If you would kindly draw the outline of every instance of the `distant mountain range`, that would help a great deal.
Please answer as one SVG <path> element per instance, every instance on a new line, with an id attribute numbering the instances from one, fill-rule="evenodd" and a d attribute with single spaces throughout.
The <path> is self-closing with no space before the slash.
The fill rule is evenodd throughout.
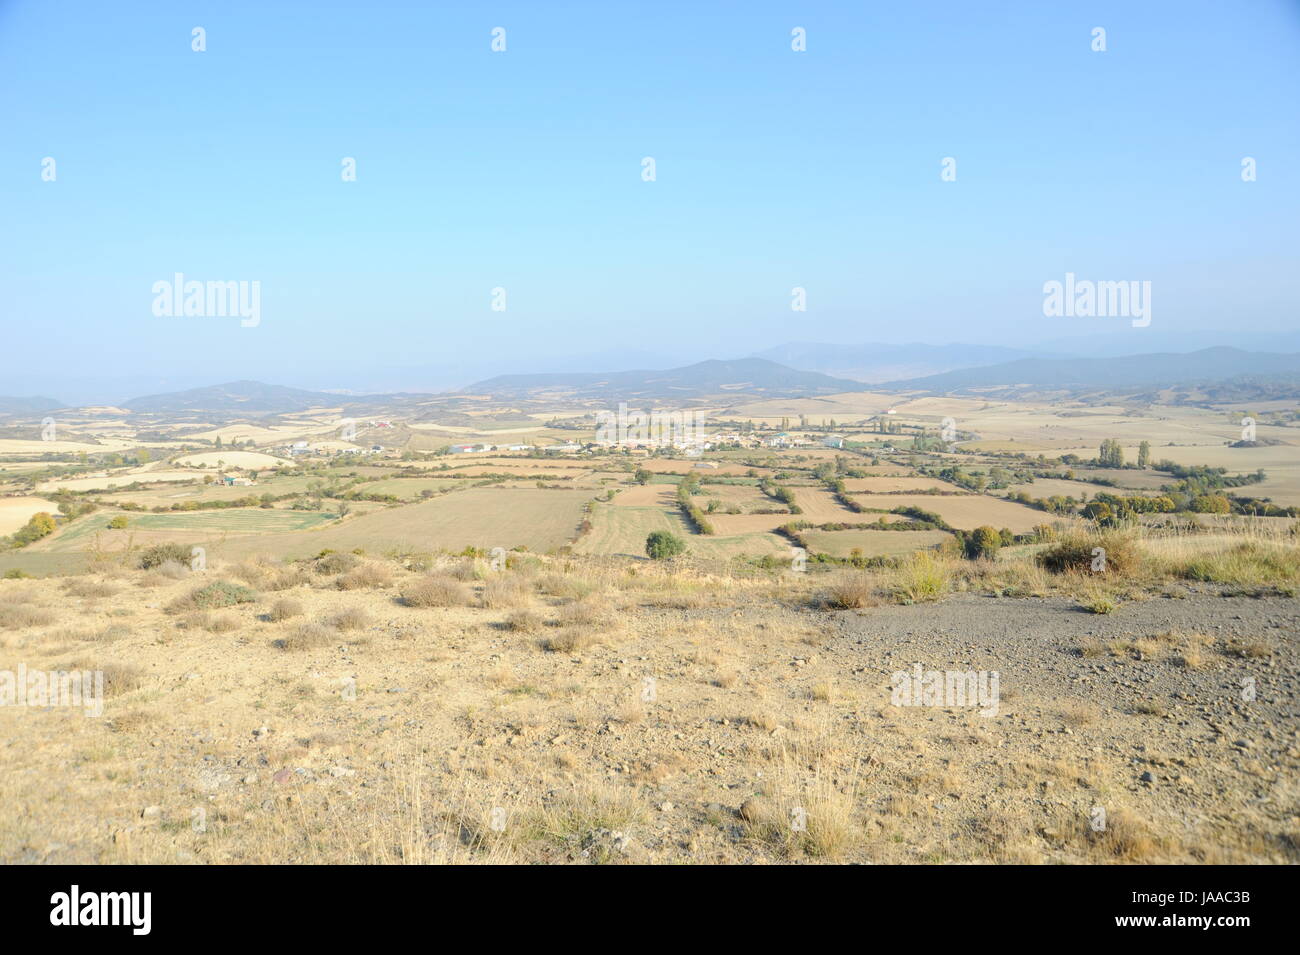
<path id="1" fill-rule="evenodd" d="M 245 380 L 175 392 L 139 397 L 124 403 L 122 407 L 137 413 L 181 413 L 189 411 L 205 413 L 216 412 L 243 414 L 271 414 L 306 410 L 311 408 L 338 407 L 367 399 L 322 392 L 311 391 Z"/>
<path id="2" fill-rule="evenodd" d="M 793 343 L 770 351 L 799 362 L 855 368 L 858 377 L 837 377 L 815 369 L 797 369 L 763 357 L 705 361 L 665 370 L 520 374 L 491 377 L 456 392 L 351 395 L 294 388 L 248 380 L 134 398 L 120 406 L 137 414 L 259 417 L 324 408 L 341 408 L 355 414 L 387 410 L 401 414 L 449 414 L 449 404 L 469 395 L 489 395 L 520 400 L 655 400 L 696 399 L 709 396 L 804 397 L 870 390 L 1013 396 L 1064 392 L 1150 392 L 1178 387 L 1177 401 L 1194 401 L 1300 397 L 1300 353 L 1282 354 L 1217 347 L 1186 353 L 1171 352 L 1099 358 L 1029 356 L 868 384 L 863 381 L 891 363 L 945 363 L 951 361 L 987 361 L 1017 350 L 983 346 L 842 346 Z M 31 417 L 66 407 L 47 397 L 0 397 L 0 416 Z"/>
<path id="3" fill-rule="evenodd" d="M 54 399 L 39 396 L 27 397 L 12 397 L 0 396 L 0 415 L 27 415 L 56 410 L 65 406 L 62 403 Z"/>
<path id="4" fill-rule="evenodd" d="M 1293 380 L 1300 386 L 1300 354 L 1278 354 L 1244 351 L 1229 347 L 1214 347 L 1188 353 L 1162 353 L 1100 358 L 1028 358 L 981 367 L 960 369 L 939 374 L 887 382 L 882 387 L 891 390 L 915 390 L 939 393 L 959 393 L 972 390 L 1032 387 L 1037 390 L 1108 390 L 1157 389 L 1178 386 L 1190 386 L 1238 379 L 1263 383 Z"/>
<path id="5" fill-rule="evenodd" d="M 745 358 L 731 361 L 711 360 L 672 369 L 593 373 L 503 375 L 477 382 L 461 391 L 467 394 L 488 394 L 506 396 L 525 396 L 560 395 L 579 398 L 668 399 L 732 393 L 776 397 L 812 396 L 865 390 L 860 381 L 833 377 L 814 371 L 797 370 L 763 358 Z"/>
<path id="6" fill-rule="evenodd" d="M 934 345 L 917 343 L 907 344 L 861 344 L 851 345 L 793 342 L 759 352 L 755 356 L 795 368 L 819 372 L 866 383 L 876 383 L 935 374 L 957 369 L 989 365 L 1036 357 L 1064 357 L 1059 353 L 994 346 L 959 344 Z"/>

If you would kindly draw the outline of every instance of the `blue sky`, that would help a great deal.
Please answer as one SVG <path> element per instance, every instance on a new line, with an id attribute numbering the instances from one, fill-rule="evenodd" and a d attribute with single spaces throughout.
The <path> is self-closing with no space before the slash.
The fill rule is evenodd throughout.
<path id="1" fill-rule="evenodd" d="M 11 356 L 0 391 L 81 400 L 249 377 L 308 387 L 425 389 L 463 383 L 491 373 L 741 356 L 787 341 L 1035 343 L 1104 332 L 1132 340 L 1132 351 L 1223 328 L 1240 337 L 1293 330 L 1300 293 L 1300 3 L 1203 3 L 383 3 L 86 3 L 0 0 L 0 313 Z M 1042 284 L 1070 271 L 1084 278 L 1152 281 L 1152 325 L 1138 330 L 1123 319 L 1044 318 Z M 261 324 L 250 329 L 229 318 L 157 318 L 150 286 L 180 271 L 190 279 L 261 282 Z M 807 288 L 808 312 L 790 311 L 791 287 Z M 791 28 L 807 29 L 807 53 L 790 50 Z M 356 157 L 357 182 L 341 181 L 342 157 Z M 493 287 L 507 288 L 507 311 L 489 309 Z M 1244 156 L 1257 159 L 1258 181 L 1240 180 Z M 942 158 L 956 158 L 957 181 L 940 181 Z M 491 29 L 505 27 L 507 51 L 491 51 Z M 655 157 L 657 181 L 641 181 L 644 156 Z M 205 28 L 207 52 L 191 50 L 193 27 Z M 41 181 L 43 158 L 56 159 L 57 180 Z M 1106 28 L 1106 52 L 1090 49 L 1096 26 Z"/>

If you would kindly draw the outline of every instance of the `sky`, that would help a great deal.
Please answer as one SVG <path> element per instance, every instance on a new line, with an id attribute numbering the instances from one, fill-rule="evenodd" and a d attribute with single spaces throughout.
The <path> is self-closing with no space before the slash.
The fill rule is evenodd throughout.
<path id="1" fill-rule="evenodd" d="M 751 354 L 788 341 L 1031 344 L 1103 337 L 1129 353 L 1217 339 L 1244 347 L 1300 328 L 1300 2 L 904 3 L 691 2 L 605 3 L 61 2 L 0 0 L 0 325 L 7 354 L 0 392 L 87 402 L 245 378 L 326 390 L 437 390 L 498 373 L 650 367 Z M 1044 283 L 1079 279 L 1150 282 L 1151 324 L 1135 328 L 1126 316 L 1045 316 Z M 257 324 L 226 316 L 155 315 L 155 285 L 179 272 L 189 280 L 260 283 Z M 806 311 L 791 309 L 793 288 L 805 289 Z M 1242 180 L 1244 158 L 1254 159 L 1255 181 Z M 505 289 L 505 310 L 493 310 L 493 289 Z M 344 159 L 355 159 L 355 181 L 344 181 Z"/>

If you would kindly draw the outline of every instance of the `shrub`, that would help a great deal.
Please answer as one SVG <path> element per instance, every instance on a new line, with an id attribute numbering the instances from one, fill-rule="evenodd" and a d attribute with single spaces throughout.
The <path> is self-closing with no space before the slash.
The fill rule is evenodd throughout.
<path id="1" fill-rule="evenodd" d="M 343 574 L 356 568 L 361 562 L 360 558 L 349 553 L 323 552 L 313 561 L 312 568 L 317 574 L 328 575 Z"/>
<path id="2" fill-rule="evenodd" d="M 465 606 L 470 603 L 470 593 L 463 583 L 449 577 L 431 575 L 419 579 L 406 585 L 401 592 L 402 601 L 409 607 L 442 607 Z"/>
<path id="3" fill-rule="evenodd" d="M 594 632 L 578 628 L 565 628 L 542 642 L 545 649 L 552 652 L 573 653 L 587 648 L 598 642 L 598 636 Z"/>
<path id="4" fill-rule="evenodd" d="M 127 527 L 129 523 L 129 519 L 124 515 L 117 515 L 110 519 L 107 525 L 108 529 L 123 529 Z"/>
<path id="5" fill-rule="evenodd" d="M 268 619 L 274 622 L 278 622 L 301 615 L 304 611 L 302 603 L 296 599 L 288 598 L 282 598 L 275 601 L 268 613 Z"/>
<path id="6" fill-rule="evenodd" d="M 0 606 L 0 627 L 12 629 L 42 626 L 46 626 L 54 622 L 56 616 L 50 611 L 45 609 L 16 604 Z"/>
<path id="7" fill-rule="evenodd" d="M 669 532 L 665 531 L 654 531 L 648 535 L 645 546 L 646 552 L 651 559 L 660 560 L 670 559 L 685 552 L 686 546 L 682 540 Z"/>
<path id="8" fill-rule="evenodd" d="M 1002 544 L 1001 536 L 998 531 L 990 526 L 985 525 L 977 528 L 965 539 L 964 546 L 965 556 L 969 559 L 990 559 L 995 557 Z"/>
<path id="9" fill-rule="evenodd" d="M 362 564 L 349 572 L 340 576 L 335 583 L 340 590 L 375 589 L 389 586 L 392 582 L 392 574 L 388 567 L 378 563 L 368 562 Z"/>
<path id="10" fill-rule="evenodd" d="M 504 625 L 507 629 L 515 632 L 530 633 L 537 631 L 542 625 L 541 618 L 531 610 L 524 609 L 516 611 L 507 616 Z"/>
<path id="11" fill-rule="evenodd" d="M 491 579 L 484 586 L 481 597 L 483 606 L 487 608 L 504 608 L 520 606 L 528 601 L 530 590 L 527 584 L 517 577 L 508 576 Z"/>
<path id="12" fill-rule="evenodd" d="M 182 610 L 204 610 L 232 606 L 243 603 L 254 602 L 257 598 L 256 592 L 245 586 L 222 580 L 208 584 L 175 601 L 168 609 L 174 612 Z"/>
<path id="13" fill-rule="evenodd" d="M 1137 546 L 1130 537 L 1112 533 L 1101 535 L 1073 534 L 1065 536 L 1048 548 L 1038 554 L 1037 562 L 1051 573 L 1099 573 L 1109 575 L 1122 576 L 1134 572 L 1137 568 L 1140 560 Z"/>
<path id="14" fill-rule="evenodd" d="M 225 614 L 215 614 L 202 612 L 191 617 L 187 622 L 188 626 L 214 633 L 221 633 L 236 629 L 239 625 L 239 621 L 231 615 Z"/>
<path id="15" fill-rule="evenodd" d="M 605 624 L 608 620 L 606 608 L 591 600 L 584 599 L 565 604 L 557 609 L 557 621 L 560 626 L 591 626 Z"/>
<path id="16" fill-rule="evenodd" d="M 825 600 L 827 605 L 834 609 L 857 609 L 874 604 L 872 583 L 865 573 L 846 573 L 833 580 L 828 588 Z"/>
<path id="17" fill-rule="evenodd" d="M 153 545 L 142 551 L 138 560 L 138 566 L 142 569 L 152 569 L 170 561 L 189 567 L 192 554 L 192 547 L 173 542 Z"/>
<path id="18" fill-rule="evenodd" d="M 359 608 L 350 608 L 339 613 L 331 619 L 331 624 L 336 630 L 347 632 L 363 629 L 370 621 L 369 615 Z"/>
<path id="19" fill-rule="evenodd" d="M 906 603 L 917 603 L 936 599 L 948 591 L 950 584 L 950 572 L 948 566 L 941 560 L 929 553 L 923 552 L 912 555 L 903 561 L 895 572 L 894 591 L 896 598 Z"/>
<path id="20" fill-rule="evenodd" d="M 318 623 L 304 623 L 283 638 L 273 641 L 273 646 L 279 649 L 294 651 L 317 649 L 332 645 L 336 641 L 335 631 Z"/>

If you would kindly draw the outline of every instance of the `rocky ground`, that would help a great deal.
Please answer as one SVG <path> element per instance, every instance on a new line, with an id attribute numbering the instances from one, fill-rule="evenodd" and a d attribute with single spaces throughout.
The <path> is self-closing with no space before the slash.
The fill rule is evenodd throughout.
<path id="1" fill-rule="evenodd" d="M 1300 854 L 1296 599 L 1197 595 L 1128 601 L 1107 616 L 1083 612 L 1073 600 L 956 595 L 928 604 L 827 611 L 803 594 L 749 587 L 721 578 L 648 588 L 636 578 L 526 578 L 498 593 L 469 578 L 451 606 L 407 606 L 400 594 L 417 575 L 403 572 L 347 591 L 325 576 L 272 585 L 246 573 L 257 599 L 204 613 L 176 608 L 199 579 L 136 574 L 1 583 L 0 669 L 97 667 L 109 674 L 109 699 L 100 719 L 63 707 L 0 707 L 0 860 L 7 862 L 1035 862 L 1296 862 Z M 901 706 L 891 698 L 893 673 L 926 670 L 998 672 L 996 715 L 972 706 Z"/>

